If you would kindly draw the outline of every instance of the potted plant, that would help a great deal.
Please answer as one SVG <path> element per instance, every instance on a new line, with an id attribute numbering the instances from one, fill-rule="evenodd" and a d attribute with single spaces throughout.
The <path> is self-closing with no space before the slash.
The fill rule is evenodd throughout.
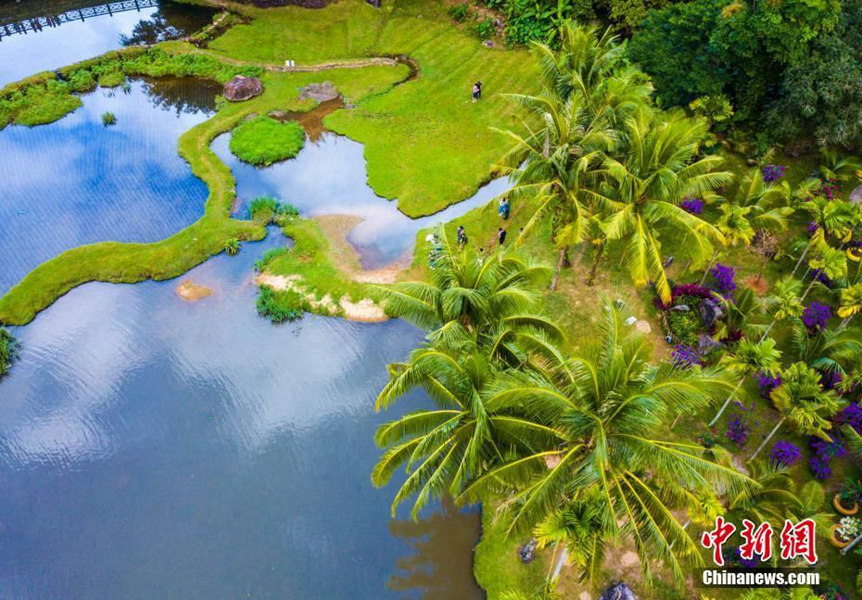
<path id="1" fill-rule="evenodd" d="M 842 548 L 850 544 L 860 533 L 860 520 L 851 516 L 845 516 L 840 520 L 839 524 L 833 525 L 830 530 L 830 542 L 837 548 Z"/>
<path id="2" fill-rule="evenodd" d="M 855 515 L 859 509 L 859 499 L 862 498 L 862 481 L 848 478 L 838 493 L 836 493 L 833 499 L 833 505 L 836 511 L 843 515 Z"/>

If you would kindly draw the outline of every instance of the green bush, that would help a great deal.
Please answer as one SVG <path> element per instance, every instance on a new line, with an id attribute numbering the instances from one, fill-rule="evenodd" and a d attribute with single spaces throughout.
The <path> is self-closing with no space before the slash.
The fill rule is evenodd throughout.
<path id="1" fill-rule="evenodd" d="M 285 218 L 295 217 L 299 215 L 298 209 L 289 203 L 284 203 L 273 197 L 269 196 L 260 196 L 252 200 L 249 205 L 249 218 L 266 224 L 273 223 L 279 224 Z"/>
<path id="2" fill-rule="evenodd" d="M 449 7 L 448 11 L 450 16 L 456 21 L 461 22 L 465 20 L 469 15 L 470 11 L 469 6 L 465 3 L 461 3 Z"/>
<path id="3" fill-rule="evenodd" d="M 117 119 L 114 113 L 109 110 L 101 115 L 101 119 L 104 126 L 108 126 L 116 124 Z"/>
<path id="4" fill-rule="evenodd" d="M 484 40 L 492 38 L 497 33 L 492 19 L 486 16 L 477 16 L 477 17 L 471 28 L 473 32 L 479 39 Z"/>
<path id="5" fill-rule="evenodd" d="M 253 118 L 242 123 L 233 130 L 229 146 L 231 152 L 241 160 L 256 165 L 269 165 L 277 161 L 295 157 L 302 148 L 304 140 L 304 131 L 298 123 L 291 121 L 282 123 L 270 117 L 262 116 Z"/>
<path id="6" fill-rule="evenodd" d="M 103 87 L 109 87 L 107 88 L 118 87 L 124 83 L 126 76 L 122 71 L 118 70 L 104 73 L 98 77 L 98 84 Z"/>
<path id="7" fill-rule="evenodd" d="M 692 346 L 696 346 L 698 342 L 698 336 L 702 327 L 702 321 L 696 307 L 692 306 L 692 310 L 688 312 L 670 311 L 668 314 L 668 325 L 672 334 L 678 342 Z"/>
<path id="8" fill-rule="evenodd" d="M 236 237 L 232 237 L 225 240 L 224 250 L 229 256 L 233 256 L 237 254 L 240 250 L 240 241 Z"/>
<path id="9" fill-rule="evenodd" d="M 293 290 L 275 291 L 266 286 L 261 286 L 256 301 L 256 308 L 259 315 L 268 318 L 274 323 L 280 323 L 297 320 L 302 317 L 307 307 L 305 301 L 301 295 Z"/>
<path id="10" fill-rule="evenodd" d="M 0 377 L 4 376 L 9 370 L 12 364 L 17 357 L 19 348 L 18 342 L 7 329 L 0 328 Z"/>

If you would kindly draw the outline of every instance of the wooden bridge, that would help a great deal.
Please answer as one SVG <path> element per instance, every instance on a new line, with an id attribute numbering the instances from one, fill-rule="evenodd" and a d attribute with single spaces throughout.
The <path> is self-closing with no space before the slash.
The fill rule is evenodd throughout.
<path id="1" fill-rule="evenodd" d="M 158 0 L 121 0 L 119 1 L 79 8 L 53 14 L 19 19 L 14 21 L 0 21 L 0 42 L 5 37 L 17 34 L 25 34 L 31 32 L 37 32 L 47 28 L 57 27 L 63 24 L 97 17 L 135 10 L 158 7 Z"/>

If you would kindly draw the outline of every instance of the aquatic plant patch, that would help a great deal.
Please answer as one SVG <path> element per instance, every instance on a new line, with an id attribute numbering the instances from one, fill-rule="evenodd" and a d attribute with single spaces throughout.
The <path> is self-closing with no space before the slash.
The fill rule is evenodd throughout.
<path id="1" fill-rule="evenodd" d="M 0 378 L 8 372 L 18 353 L 18 342 L 7 329 L 0 328 Z"/>
<path id="2" fill-rule="evenodd" d="M 259 116 L 244 122 L 234 129 L 230 141 L 229 148 L 234 155 L 245 162 L 260 166 L 268 166 L 275 162 L 295 157 L 303 147 L 304 139 L 304 132 L 299 124 L 293 121 L 281 122 L 267 116 Z"/>

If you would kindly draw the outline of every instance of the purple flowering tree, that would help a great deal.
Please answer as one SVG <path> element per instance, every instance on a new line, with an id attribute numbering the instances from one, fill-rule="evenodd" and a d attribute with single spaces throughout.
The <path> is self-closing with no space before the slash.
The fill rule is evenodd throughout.
<path id="1" fill-rule="evenodd" d="M 770 457 L 771 462 L 778 466 L 788 467 L 794 465 L 801 458 L 801 451 L 799 447 L 789 441 L 783 440 L 779 440 L 773 447 Z"/>
<path id="2" fill-rule="evenodd" d="M 812 301 L 803 312 L 802 320 L 811 335 L 825 328 L 831 316 L 831 310 L 830 306 L 816 301 Z"/>

